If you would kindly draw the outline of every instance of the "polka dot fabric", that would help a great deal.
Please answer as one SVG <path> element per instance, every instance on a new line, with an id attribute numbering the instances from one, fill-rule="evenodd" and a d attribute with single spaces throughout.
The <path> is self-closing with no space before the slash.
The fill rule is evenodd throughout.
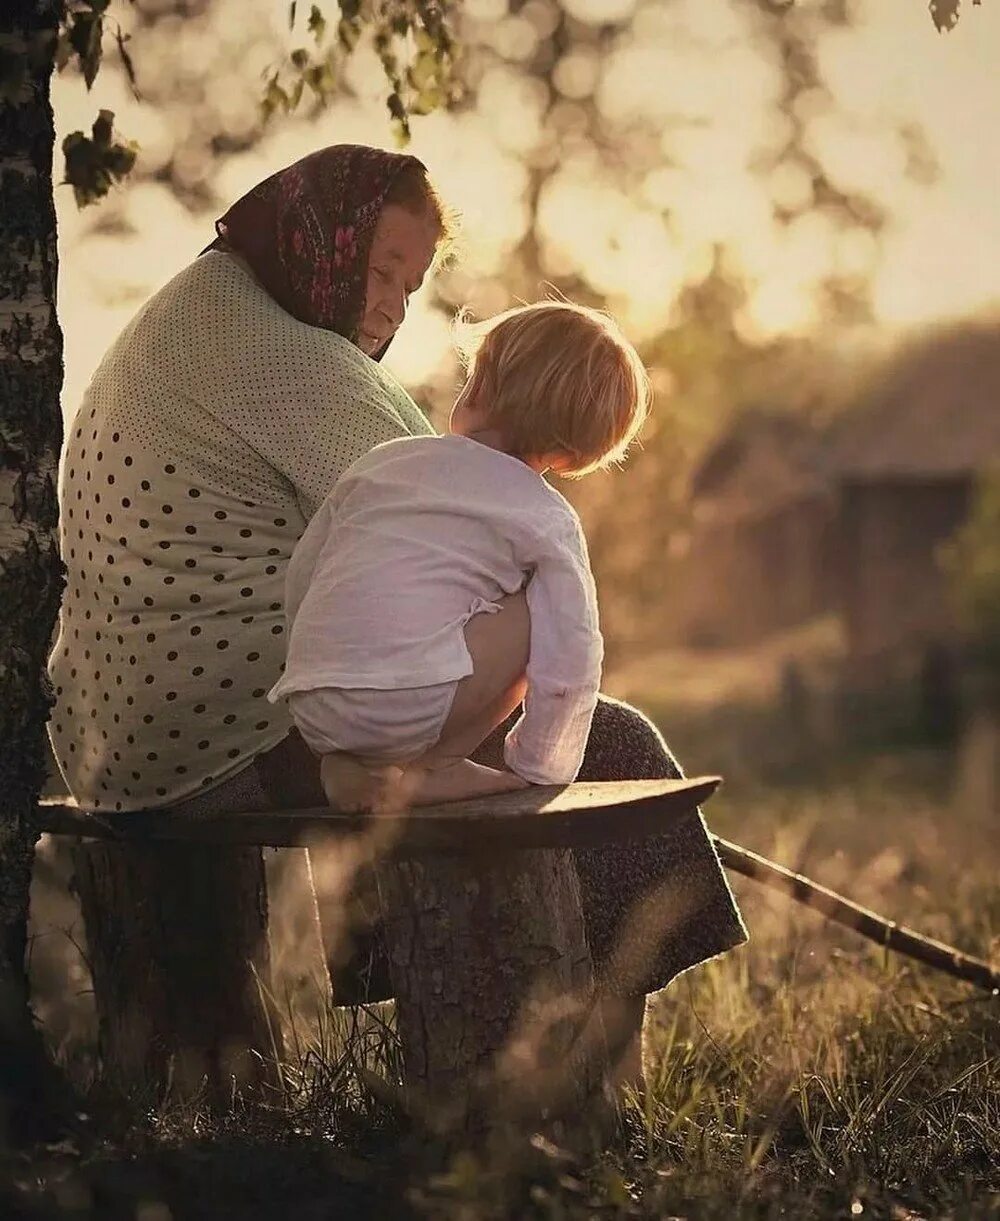
<path id="1" fill-rule="evenodd" d="M 396 437 L 432 433 L 429 423 L 393 377 L 340 336 L 298 322 L 277 306 L 238 259 L 215 251 L 195 261 L 155 295 L 130 323 L 100 364 L 68 435 L 61 476 L 61 541 L 68 576 L 58 636 L 49 667 L 57 698 L 49 728 L 54 753 L 71 794 L 85 808 L 123 811 L 174 804 L 222 783 L 284 737 L 292 725 L 287 713 L 264 698 L 285 668 L 284 578 L 289 558 L 309 519 L 345 469 L 374 445 Z"/>

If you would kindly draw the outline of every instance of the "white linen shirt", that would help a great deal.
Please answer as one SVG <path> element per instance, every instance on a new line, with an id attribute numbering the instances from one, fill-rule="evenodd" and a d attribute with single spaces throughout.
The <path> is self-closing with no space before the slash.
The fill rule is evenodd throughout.
<path id="1" fill-rule="evenodd" d="M 600 685 L 603 652 L 594 582 L 581 523 L 570 503 L 524 462 L 463 436 L 402 438 L 378 445 L 352 465 L 317 512 L 295 550 L 287 574 L 285 603 L 290 635 L 286 670 L 267 697 L 274 702 L 292 693 L 329 687 L 393 690 L 460 680 L 474 671 L 462 628 L 474 613 L 491 610 L 497 599 L 525 588 L 531 623 L 525 710 L 505 739 L 504 754 L 508 767 L 532 783 L 557 784 L 574 781 L 581 764 Z"/>
<path id="2" fill-rule="evenodd" d="M 126 811 L 170 805 L 217 786 L 281 740 L 293 726 L 286 707 L 269 708 L 264 697 L 279 676 L 285 653 L 284 580 L 288 561 L 306 523 L 346 469 L 373 445 L 397 437 L 434 430 L 396 379 L 346 339 L 294 319 L 271 298 L 245 265 L 226 253 L 212 251 L 194 260 L 142 306 L 100 363 L 68 433 L 60 485 L 61 547 L 67 574 L 59 634 L 48 665 L 56 697 L 49 730 L 55 757 L 72 796 L 87 809 Z"/>

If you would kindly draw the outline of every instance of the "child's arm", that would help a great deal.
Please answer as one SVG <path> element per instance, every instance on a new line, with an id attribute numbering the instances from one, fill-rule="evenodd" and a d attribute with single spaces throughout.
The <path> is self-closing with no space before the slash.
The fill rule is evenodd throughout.
<path id="1" fill-rule="evenodd" d="M 526 591 L 531 627 L 524 712 L 505 738 L 504 757 L 509 768 L 534 784 L 561 784 L 573 782 L 581 766 L 601 680 L 603 643 L 599 627 L 596 593 L 582 530 L 574 519 L 556 533 L 538 559 Z"/>

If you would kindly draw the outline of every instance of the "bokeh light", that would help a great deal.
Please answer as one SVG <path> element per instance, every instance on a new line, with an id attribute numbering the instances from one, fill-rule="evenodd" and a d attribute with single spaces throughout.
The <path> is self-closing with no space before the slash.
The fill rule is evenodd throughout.
<path id="1" fill-rule="evenodd" d="M 1000 166 L 989 145 L 1000 118 L 1000 91 L 992 52 L 1000 43 L 1000 10 L 980 7 L 946 37 L 936 36 L 923 8 L 901 0 L 861 2 L 857 25 L 827 30 L 814 49 L 829 92 L 807 89 L 783 112 L 779 64 L 754 31 L 752 8 L 729 0 L 687 0 L 669 5 L 631 0 L 564 0 L 562 10 L 582 33 L 551 69 L 552 96 L 526 66 L 561 17 L 558 4 L 532 0 L 513 15 L 504 0 L 471 0 L 463 8 L 470 31 L 493 48 L 475 67 L 476 92 L 458 112 L 415 119 L 412 149 L 465 216 L 461 276 L 448 280 L 449 303 L 501 308 L 514 293 L 543 288 L 539 280 L 501 287 L 530 224 L 530 176 L 541 171 L 536 236 L 544 275 L 586 284 L 616 310 L 638 339 L 667 324 L 685 285 L 697 281 L 720 244 L 749 286 L 744 324 L 761 335 L 802 334 L 819 325 L 814 286 L 830 275 L 869 278 L 876 325 L 887 330 L 990 307 L 1000 296 L 994 269 L 1000 262 Z M 71 75 L 56 80 L 53 97 L 60 136 L 90 123 L 101 105 L 117 112 L 119 128 L 142 144 L 140 173 L 97 208 L 79 213 L 66 186 L 57 190 L 61 260 L 60 307 L 66 334 L 65 411 L 71 414 L 99 357 L 137 306 L 211 240 L 213 216 L 260 179 L 319 145 L 348 140 L 394 147 L 384 110 L 384 81 L 373 51 L 361 47 L 347 66 L 345 97 L 318 118 L 279 120 L 256 144 L 248 141 L 263 72 L 288 40 L 281 15 L 267 0 L 218 0 L 202 24 L 181 20 L 153 33 L 137 28 L 133 51 L 146 101 L 134 100 L 111 55 L 91 94 Z M 411 387 L 427 383 L 454 368 L 447 338 L 448 317 L 424 290 L 388 362 Z M 796 124 L 802 125 L 804 151 L 817 159 L 835 189 L 870 193 L 889 219 L 880 237 L 815 211 L 813 170 L 785 152 Z M 195 88 L 204 89 L 213 121 L 227 133 L 232 149 L 212 156 L 185 135 Z M 906 124 L 921 132 L 939 173 L 923 182 L 899 133 Z M 162 183 L 168 169 L 187 194 L 180 200 Z M 468 297 L 453 301 L 458 283 Z"/>

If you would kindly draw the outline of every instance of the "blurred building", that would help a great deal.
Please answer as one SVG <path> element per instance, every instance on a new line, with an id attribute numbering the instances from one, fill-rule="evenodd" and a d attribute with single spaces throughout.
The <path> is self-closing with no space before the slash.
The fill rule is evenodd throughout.
<path id="1" fill-rule="evenodd" d="M 1000 322 L 962 325 L 920 340 L 888 363 L 838 430 L 830 451 L 839 491 L 841 532 L 840 597 L 851 656 L 856 668 L 874 676 L 903 662 L 923 661 L 958 643 L 954 610 L 940 554 L 943 546 L 968 515 L 977 474 L 1000 462 Z"/>
<path id="2" fill-rule="evenodd" d="M 832 604 L 831 551 L 835 539 L 836 499 L 821 435 L 808 418 L 756 409 L 745 411 L 708 452 L 693 474 L 690 505 L 692 520 L 683 592 L 683 637 L 693 645 L 745 645 L 816 616 Z"/>

